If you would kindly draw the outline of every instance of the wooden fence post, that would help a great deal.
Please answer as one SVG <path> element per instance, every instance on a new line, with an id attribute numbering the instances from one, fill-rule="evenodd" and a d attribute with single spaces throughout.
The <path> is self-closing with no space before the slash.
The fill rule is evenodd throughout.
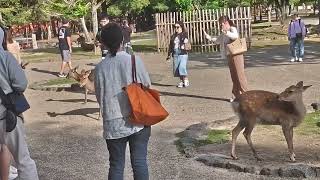
<path id="1" fill-rule="evenodd" d="M 251 7 L 238 7 L 236 8 L 229 8 L 198 10 L 189 11 L 185 12 L 177 12 L 157 13 L 155 16 L 156 21 L 157 41 L 157 48 L 158 52 L 166 52 L 168 48 L 170 37 L 175 31 L 173 27 L 174 23 L 179 20 L 183 20 L 185 24 L 185 27 L 188 33 L 190 43 L 192 44 L 192 52 L 211 52 L 217 50 L 216 46 L 210 42 L 204 39 L 203 30 L 204 30 L 212 36 L 216 36 L 220 34 L 220 27 L 218 22 L 218 18 L 223 15 L 227 15 L 232 20 L 233 20 L 241 36 L 247 38 L 250 47 L 251 43 L 252 30 L 251 23 L 252 20 L 251 15 Z"/>

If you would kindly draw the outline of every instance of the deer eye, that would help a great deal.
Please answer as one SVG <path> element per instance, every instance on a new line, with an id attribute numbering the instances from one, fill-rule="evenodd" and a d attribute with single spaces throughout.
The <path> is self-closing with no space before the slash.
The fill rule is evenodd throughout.
<path id="1" fill-rule="evenodd" d="M 287 91 L 290 93 L 293 93 L 295 91 L 291 89 L 292 90 Z"/>

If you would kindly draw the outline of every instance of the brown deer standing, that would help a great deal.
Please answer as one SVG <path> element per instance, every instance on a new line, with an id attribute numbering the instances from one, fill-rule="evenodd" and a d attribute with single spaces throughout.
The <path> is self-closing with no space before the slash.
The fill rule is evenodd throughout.
<path id="1" fill-rule="evenodd" d="M 232 132 L 232 150 L 231 155 L 233 159 L 238 159 L 235 152 L 236 141 L 237 137 L 242 130 L 245 129 L 243 134 L 254 155 L 257 160 L 262 160 L 258 155 L 252 144 L 251 135 L 253 129 L 257 123 L 268 125 L 278 125 L 282 126 L 282 130 L 286 140 L 288 147 L 291 161 L 295 161 L 295 156 L 293 148 L 293 128 L 298 126 L 304 118 L 306 113 L 306 109 L 303 102 L 302 94 L 305 90 L 312 86 L 304 86 L 302 81 L 287 88 L 283 92 L 279 94 L 271 92 L 258 90 L 248 91 L 240 95 L 232 104 L 234 111 L 239 115 L 239 121 L 237 125 Z"/>
<path id="2" fill-rule="evenodd" d="M 82 74 L 77 72 L 77 69 L 80 67 L 78 66 L 74 68 L 69 71 L 67 75 L 67 78 L 72 78 L 76 80 L 78 82 L 80 82 L 80 78 L 82 75 Z M 90 90 L 85 87 L 84 86 L 85 92 L 84 91 L 85 96 L 84 103 L 87 103 L 87 96 L 89 91 L 91 92 L 95 92 L 95 91 L 91 89 L 92 90 Z M 94 80 L 94 70 L 92 70 L 88 78 L 93 82 Z M 84 70 L 82 70 L 82 73 L 84 73 Z"/>
<path id="3" fill-rule="evenodd" d="M 89 71 L 82 70 L 80 75 L 79 78 L 80 80 L 79 81 L 80 87 L 84 87 L 88 93 L 88 91 L 94 93 L 95 93 L 94 78 L 94 70 L 87 70 Z M 98 119 L 100 119 L 101 114 L 101 110 L 99 107 L 99 115 Z"/>

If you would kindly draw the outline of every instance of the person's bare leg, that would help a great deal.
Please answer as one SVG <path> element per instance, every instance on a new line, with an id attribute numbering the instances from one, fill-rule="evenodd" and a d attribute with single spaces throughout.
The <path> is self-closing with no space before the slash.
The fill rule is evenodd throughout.
<path id="1" fill-rule="evenodd" d="M 71 60 L 67 63 L 70 71 L 71 69 L 72 71 L 72 65 Z"/>
<path id="2" fill-rule="evenodd" d="M 7 147 L 7 146 L 2 144 L 1 146 L 0 144 L 1 149 L 0 150 L 0 179 L 3 180 L 8 180 L 9 176 L 9 171 L 11 159 L 10 153 Z"/>
<path id="3" fill-rule="evenodd" d="M 61 67 L 60 74 L 63 74 L 64 73 L 65 65 L 66 67 L 66 62 L 62 62 Z"/>

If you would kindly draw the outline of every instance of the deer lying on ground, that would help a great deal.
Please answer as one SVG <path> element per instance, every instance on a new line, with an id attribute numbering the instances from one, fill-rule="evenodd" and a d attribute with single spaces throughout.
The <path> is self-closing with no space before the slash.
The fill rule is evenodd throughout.
<path id="1" fill-rule="evenodd" d="M 252 144 L 251 135 L 253 129 L 257 123 L 268 125 L 278 125 L 282 126 L 282 130 L 286 140 L 288 147 L 291 161 L 295 161 L 295 155 L 293 149 L 293 128 L 298 126 L 304 118 L 306 113 L 306 109 L 303 103 L 302 93 L 311 86 L 303 86 L 303 81 L 289 87 L 279 94 L 271 92 L 258 90 L 248 91 L 240 95 L 232 104 L 234 111 L 239 115 L 239 121 L 237 125 L 232 132 L 232 150 L 231 155 L 233 159 L 238 159 L 235 152 L 236 141 L 237 137 L 242 130 L 245 129 L 243 134 L 254 155 L 257 160 L 262 160 L 258 155 Z"/>
<path id="2" fill-rule="evenodd" d="M 68 74 L 67 73 L 67 78 L 72 78 L 76 80 L 78 82 L 80 82 L 80 78 L 82 75 L 82 74 L 77 72 L 77 69 L 80 67 L 78 66 L 70 70 Z M 84 103 L 87 103 L 87 96 L 89 91 L 92 92 L 94 92 L 94 89 L 93 91 L 88 89 L 85 87 L 84 87 L 85 89 L 85 93 L 84 91 L 85 96 Z M 93 82 L 94 80 L 94 70 L 95 69 L 91 70 L 91 72 L 88 78 Z M 84 70 L 82 70 L 82 73 L 84 73 Z"/>

